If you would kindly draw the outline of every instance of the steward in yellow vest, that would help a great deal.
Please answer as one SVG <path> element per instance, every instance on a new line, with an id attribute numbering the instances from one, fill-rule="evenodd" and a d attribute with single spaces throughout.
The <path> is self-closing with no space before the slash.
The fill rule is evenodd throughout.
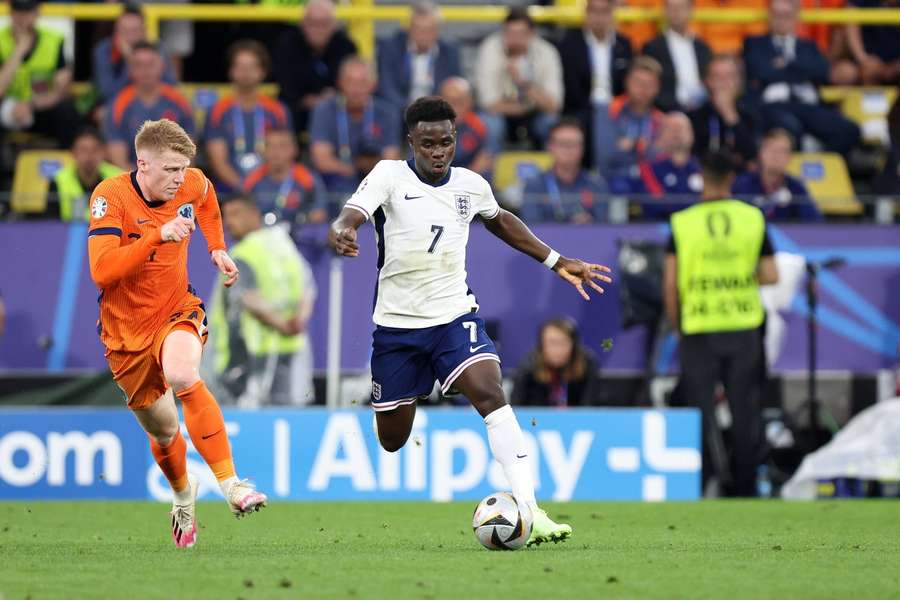
<path id="1" fill-rule="evenodd" d="M 297 361 L 309 356 L 309 341 L 305 331 L 315 297 L 315 288 L 309 266 L 297 249 L 287 230 L 279 226 L 263 227 L 261 213 L 252 198 L 237 195 L 222 204 L 224 226 L 236 243 L 228 250 L 241 272 L 240 280 L 229 289 L 217 285 L 213 298 L 210 320 L 210 336 L 215 355 L 215 370 L 222 385 L 244 406 L 307 404 L 311 399 L 311 382 L 296 377 L 305 370 Z"/>
<path id="2" fill-rule="evenodd" d="M 71 149 L 74 163 L 59 170 L 54 177 L 50 186 L 46 216 L 59 218 L 64 221 L 84 221 L 90 218 L 88 202 L 95 186 L 101 181 L 120 173 L 121 169 L 114 165 L 102 160 L 104 152 L 103 139 L 95 129 L 87 128 L 79 132 Z"/>
<path id="3" fill-rule="evenodd" d="M 72 71 L 67 67 L 63 50 L 64 38 L 62 34 L 51 29 L 36 26 L 40 4 L 39 0 L 10 0 L 10 25 L 0 30 L 0 121 L 5 129 L 14 131 L 25 130 L 34 131 L 58 139 L 65 148 L 71 144 L 74 132 L 73 123 L 78 122 L 78 114 L 69 98 L 69 88 L 72 78 Z"/>
<path id="4" fill-rule="evenodd" d="M 763 214 L 758 208 L 729 197 L 735 174 L 732 157 L 722 153 L 713 153 L 703 160 L 704 189 L 701 202 L 671 215 L 672 234 L 665 259 L 664 301 L 667 318 L 680 335 L 681 391 L 687 403 L 700 408 L 703 416 L 703 483 L 714 473 L 728 496 L 755 496 L 761 437 L 761 416 L 758 397 L 763 362 L 761 331 L 764 313 L 759 294 L 759 285 L 776 283 L 778 276 Z M 715 411 L 715 388 L 718 381 L 723 383 L 732 415 L 730 461 L 723 449 Z"/>

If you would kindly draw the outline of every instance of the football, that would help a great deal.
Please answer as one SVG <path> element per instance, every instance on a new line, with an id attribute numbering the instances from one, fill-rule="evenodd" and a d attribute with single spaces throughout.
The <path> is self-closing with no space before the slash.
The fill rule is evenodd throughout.
<path id="1" fill-rule="evenodd" d="M 472 525 L 476 538 L 486 548 L 492 550 L 516 550 L 525 546 L 531 534 L 533 521 L 533 516 L 530 508 L 526 505 L 518 503 L 511 493 L 505 492 L 497 492 L 486 497 L 479 503 L 474 512 Z"/>

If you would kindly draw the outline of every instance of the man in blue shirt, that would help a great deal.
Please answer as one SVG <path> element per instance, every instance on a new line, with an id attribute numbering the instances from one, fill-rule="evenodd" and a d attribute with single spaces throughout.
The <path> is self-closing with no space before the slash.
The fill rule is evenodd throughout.
<path id="1" fill-rule="evenodd" d="M 634 177 L 638 175 L 637 171 L 639 162 L 654 156 L 657 151 L 656 144 L 663 114 L 653 106 L 658 93 L 661 68 L 656 60 L 645 56 L 635 58 L 629 68 L 625 85 L 625 94 L 615 97 L 606 111 L 595 111 L 594 128 L 595 159 L 601 174 L 612 182 L 612 177 Z"/>
<path id="2" fill-rule="evenodd" d="M 329 192 L 352 193 L 368 172 L 382 159 L 401 159 L 399 144 L 402 131 L 398 116 L 392 106 L 372 96 L 376 83 L 371 65 L 361 58 L 351 57 L 342 62 L 338 75 L 338 86 L 340 93 L 318 104 L 313 111 L 310 121 L 311 155 L 313 166 L 322 175 Z"/>
<path id="3" fill-rule="evenodd" d="M 658 144 L 660 153 L 656 158 L 640 163 L 640 178 L 632 180 L 631 189 L 632 193 L 644 195 L 641 204 L 643 218 L 650 220 L 667 219 L 673 212 L 686 208 L 698 200 L 703 188 L 700 162 L 691 152 L 693 141 L 693 132 L 690 120 L 683 112 L 672 112 L 663 117 Z"/>
<path id="4" fill-rule="evenodd" d="M 803 182 L 786 173 L 791 158 L 793 141 L 789 133 L 782 129 L 773 129 L 765 135 L 760 146 L 759 157 L 759 170 L 755 172 L 745 172 L 736 179 L 732 187 L 732 192 L 737 198 L 756 204 L 764 213 L 768 221 L 818 221 L 823 219 L 819 209 L 811 199 Z"/>
<path id="5" fill-rule="evenodd" d="M 580 224 L 606 221 L 606 197 L 607 189 L 604 181 L 593 176 L 581 166 L 584 149 L 584 134 L 578 119 L 564 118 L 551 128 L 548 139 L 547 150 L 553 158 L 553 167 L 528 180 L 525 185 L 520 214 L 525 221 L 549 221 L 566 222 Z"/>
<path id="6" fill-rule="evenodd" d="M 265 135 L 265 143 L 263 153 L 264 163 L 250 172 L 244 182 L 243 191 L 253 197 L 267 225 L 280 221 L 296 224 L 325 222 L 327 215 L 327 194 L 320 178 L 296 161 L 297 150 L 293 129 L 285 128 L 270 128 Z"/>
<path id="7" fill-rule="evenodd" d="M 162 78 L 164 69 L 163 58 L 157 46 L 147 42 L 138 42 L 132 51 L 129 61 L 129 70 L 133 83 L 122 90 L 115 98 L 107 111 L 104 132 L 108 142 L 107 148 L 109 160 L 124 170 L 133 170 L 136 159 L 134 140 L 136 133 L 145 121 L 166 118 L 179 124 L 192 137 L 195 132 L 191 103 L 175 88 L 163 82 Z"/>

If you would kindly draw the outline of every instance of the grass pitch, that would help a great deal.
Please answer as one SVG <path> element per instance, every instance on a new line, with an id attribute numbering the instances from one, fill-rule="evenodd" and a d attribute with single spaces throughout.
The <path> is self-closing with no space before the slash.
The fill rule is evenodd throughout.
<path id="1" fill-rule="evenodd" d="M 854 598 L 888 598 L 900 595 L 900 503 L 887 500 L 792 504 L 775 501 L 715 501 L 686 504 L 636 504 L 580 503 L 546 505 L 551 515 L 570 521 L 576 532 L 569 542 L 513 552 L 488 552 L 479 546 L 468 523 L 475 503 L 431 504 L 409 503 L 278 503 L 242 521 L 235 521 L 223 503 L 201 503 L 198 508 L 201 530 L 196 548 L 176 551 L 169 539 L 167 505 L 147 503 L 91 502 L 0 502 L 0 599 L 141 598 L 388 598 L 688 598 Z"/>

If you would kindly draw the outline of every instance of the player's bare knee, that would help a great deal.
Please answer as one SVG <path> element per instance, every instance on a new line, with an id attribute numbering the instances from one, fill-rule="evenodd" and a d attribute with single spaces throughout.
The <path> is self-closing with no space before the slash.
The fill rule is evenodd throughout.
<path id="1" fill-rule="evenodd" d="M 507 404 L 501 385 L 486 384 L 479 387 L 471 393 L 469 398 L 474 408 L 478 411 L 481 416 L 485 416 L 502 407 Z"/>
<path id="2" fill-rule="evenodd" d="M 164 447 L 170 445 L 175 438 L 178 432 L 179 424 L 177 420 L 173 421 L 174 422 L 157 423 L 148 434 L 159 446 Z"/>
<path id="3" fill-rule="evenodd" d="M 195 366 L 185 363 L 173 365 L 165 372 L 166 380 L 176 394 L 192 386 L 200 381 L 199 371 Z"/>

